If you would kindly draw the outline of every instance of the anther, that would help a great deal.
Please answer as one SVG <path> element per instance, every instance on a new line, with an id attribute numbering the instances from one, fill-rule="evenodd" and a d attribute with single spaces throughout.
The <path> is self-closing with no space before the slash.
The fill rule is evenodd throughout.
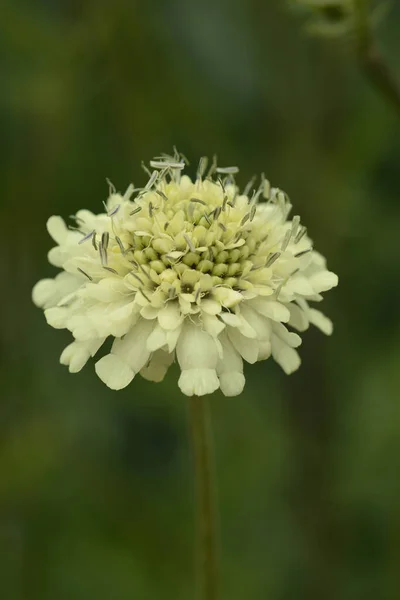
<path id="1" fill-rule="evenodd" d="M 135 208 L 134 210 L 130 212 L 130 216 L 131 216 L 137 213 L 141 210 L 142 210 L 142 207 L 138 206 L 140 207 Z"/>
<path id="2" fill-rule="evenodd" d="M 265 265 L 266 267 L 270 267 L 281 255 L 281 253 L 279 252 L 275 252 L 271 254 L 270 255 Z"/>
<path id="3" fill-rule="evenodd" d="M 108 211 L 108 216 L 111 217 L 115 215 L 119 210 L 120 208 L 120 204 L 117 204 L 109 213 Z"/>
<path id="4" fill-rule="evenodd" d="M 114 274 L 117 274 L 118 276 L 118 272 L 114 269 L 110 267 L 106 266 L 103 266 L 103 270 L 104 269 Z"/>
<path id="5" fill-rule="evenodd" d="M 82 269 L 79 267 L 77 267 L 77 270 L 80 272 L 85 276 L 91 281 L 93 281 L 93 278 Z"/>
<path id="6" fill-rule="evenodd" d="M 92 230 L 92 231 L 84 236 L 78 243 L 81 244 L 90 239 L 95 234 L 95 230 Z"/>
<path id="7" fill-rule="evenodd" d="M 232 166 L 230 167 L 218 167 L 216 168 L 216 172 L 222 174 L 236 174 L 239 172 L 239 168 L 236 166 Z"/>
<path id="8" fill-rule="evenodd" d="M 185 234 L 183 234 L 183 236 L 185 240 L 186 241 L 189 248 L 192 252 L 195 252 L 195 247 L 189 237 Z"/>

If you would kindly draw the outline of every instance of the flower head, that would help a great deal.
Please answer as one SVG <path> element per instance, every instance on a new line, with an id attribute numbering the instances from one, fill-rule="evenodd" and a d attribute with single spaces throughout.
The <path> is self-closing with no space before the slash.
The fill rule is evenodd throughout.
<path id="1" fill-rule="evenodd" d="M 171 363 L 176 359 L 181 369 L 179 386 L 185 395 L 205 395 L 220 388 L 225 395 L 238 395 L 244 388 L 243 359 L 251 364 L 272 356 L 289 375 L 299 367 L 300 359 L 296 349 L 301 343 L 301 337 L 286 327 L 302 332 L 312 323 L 329 335 L 333 325 L 322 313 L 309 306 L 309 302 L 322 300 L 321 293 L 337 285 L 338 277 L 326 269 L 324 258 L 316 252 L 298 216 L 288 219 L 291 206 L 286 194 L 262 178 L 260 186 L 251 192 L 251 183 L 241 194 L 233 180 L 238 168 L 219 169 L 214 162 L 206 174 L 206 159 L 201 160 L 195 182 L 182 173 L 186 164 L 176 152 L 174 157 L 164 156 L 150 163 L 153 170 L 145 187 L 135 190 L 131 185 L 123 196 L 112 187 L 103 213 L 96 215 L 87 210 L 77 211 L 75 228 L 68 228 L 60 216 L 51 217 L 46 226 L 57 245 L 49 253 L 49 262 L 63 270 L 55 278 L 38 281 L 33 291 L 33 302 L 44 308 L 47 322 L 55 328 L 68 328 L 75 339 L 62 353 L 60 360 L 72 372 L 79 371 L 110 335 L 115 338 L 110 353 L 99 359 L 95 367 L 99 378 L 114 390 L 126 387 L 138 373 L 150 380 L 161 381 Z"/>

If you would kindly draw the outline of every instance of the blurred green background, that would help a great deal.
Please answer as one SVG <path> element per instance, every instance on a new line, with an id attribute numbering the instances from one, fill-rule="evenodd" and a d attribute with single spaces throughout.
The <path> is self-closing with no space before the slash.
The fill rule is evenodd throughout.
<path id="1" fill-rule="evenodd" d="M 184 600 L 195 598 L 192 548 L 194 531 L 193 473 L 187 429 L 187 398 L 178 393 L 176 369 L 160 385 L 138 379 L 123 392 L 111 392 L 96 378 L 92 362 L 74 377 L 57 360 L 69 340 L 68 332 L 52 330 L 30 300 L 33 283 L 56 272 L 45 260 L 52 243 L 44 227 L 50 214 L 70 215 L 83 207 L 100 212 L 108 191 L 106 176 L 123 192 L 132 180 L 138 186 L 146 180 L 139 163 L 176 145 L 196 166 L 199 156 L 217 154 L 222 165 L 240 164 L 239 184 L 244 185 L 253 174 L 264 171 L 273 183 L 287 191 L 319 249 L 340 277 L 340 287 L 326 295 L 323 308 L 335 322 L 335 334 L 329 339 L 314 329 L 304 335 L 301 370 L 288 378 L 272 360 L 248 368 L 245 394 L 237 398 L 212 397 L 220 508 L 222 600 L 395 600 L 400 598 L 400 316 L 399 188 L 400 124 L 394 112 L 361 76 L 347 41 L 321 41 L 304 35 L 304 21 L 281 0 L 149 0 L 142 2 L 123 0 L 2 0 L 0 27 L 0 83 L 1 272 L 0 531 L 0 596 L 2 600 Z M 393 68 L 400 75 L 400 8 L 394 1 L 390 16 L 378 29 L 379 43 Z"/>

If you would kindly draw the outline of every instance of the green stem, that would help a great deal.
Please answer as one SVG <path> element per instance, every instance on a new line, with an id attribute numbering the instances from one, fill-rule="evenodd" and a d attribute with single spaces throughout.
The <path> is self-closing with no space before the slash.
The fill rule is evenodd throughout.
<path id="1" fill-rule="evenodd" d="M 358 59 L 362 69 L 372 84 L 379 92 L 393 107 L 400 117 L 400 88 L 398 83 L 391 72 L 383 57 L 380 53 L 376 45 L 371 27 L 369 7 L 369 0 L 354 0 L 355 31 L 356 37 Z"/>
<path id="2" fill-rule="evenodd" d="M 216 533 L 214 499 L 212 453 L 211 432 L 208 402 L 206 398 L 194 396 L 190 400 L 190 425 L 192 437 L 197 497 L 197 512 L 199 547 L 198 566 L 204 600 L 217 600 L 218 593 L 217 568 Z"/>

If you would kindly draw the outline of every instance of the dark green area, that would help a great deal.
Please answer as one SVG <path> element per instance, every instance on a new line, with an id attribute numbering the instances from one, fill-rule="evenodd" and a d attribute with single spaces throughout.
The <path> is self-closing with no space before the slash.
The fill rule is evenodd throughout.
<path id="1" fill-rule="evenodd" d="M 1 319 L 0 324 L 0 599 L 5 600 L 188 600 L 195 597 L 192 553 L 194 525 L 192 466 L 187 431 L 187 399 L 178 392 L 176 369 L 159 385 L 137 378 L 124 392 L 111 392 L 97 379 L 91 362 L 80 374 L 72 375 L 57 362 L 70 334 L 52 330 L 30 300 L 31 288 L 39 278 L 56 274 L 45 258 L 51 243 L 44 226 L 50 214 L 69 215 L 84 207 L 101 212 L 109 177 L 119 190 L 146 180 L 139 164 L 175 145 L 195 164 L 200 156 L 218 154 L 221 165 L 239 164 L 241 186 L 260 171 L 288 193 L 317 247 L 340 278 L 340 287 L 326 295 L 323 309 L 335 322 L 335 333 L 329 340 L 316 330 L 303 335 L 302 369 L 288 378 L 272 360 L 246 369 L 246 393 L 234 399 L 215 394 L 212 404 L 220 506 L 223 600 L 395 600 L 400 597 L 400 500 L 400 250 L 400 124 L 390 106 L 364 80 L 352 58 L 350 43 L 306 38 L 301 23 L 282 0 L 228 0 L 193 2 L 186 0 L 86 0 L 4 0 L 1 11 L 0 42 Z M 378 32 L 379 42 L 393 69 L 398 68 L 400 11 L 396 5 Z"/>

